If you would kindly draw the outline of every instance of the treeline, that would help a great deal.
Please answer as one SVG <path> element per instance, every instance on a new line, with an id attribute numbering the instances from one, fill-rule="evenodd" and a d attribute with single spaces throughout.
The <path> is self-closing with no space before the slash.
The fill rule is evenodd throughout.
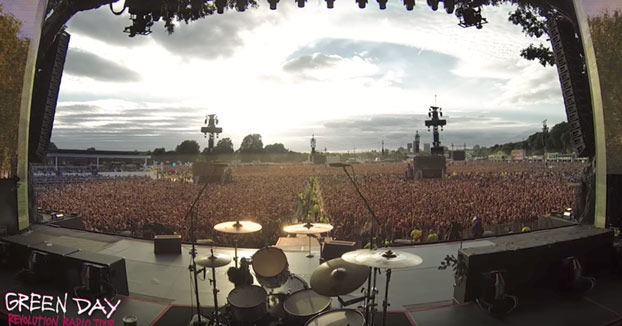
<path id="1" fill-rule="evenodd" d="M 235 150 L 231 138 L 222 138 L 217 142 L 212 151 L 206 147 L 201 152 L 199 143 L 192 140 L 185 140 L 181 143 L 173 150 L 168 151 L 162 147 L 154 149 L 152 153 L 154 159 L 158 161 L 174 161 L 191 162 L 199 160 L 221 161 L 225 162 L 230 161 L 253 162 L 302 162 L 308 160 L 308 154 L 291 151 L 285 147 L 282 143 L 276 143 L 263 146 L 261 134 L 248 134 L 243 140 L 239 148 Z"/>
<path id="2" fill-rule="evenodd" d="M 528 155 L 542 155 L 545 151 L 548 153 L 556 152 L 566 154 L 574 153 L 574 145 L 571 137 L 570 126 L 567 122 L 561 122 L 551 128 L 545 137 L 543 137 L 543 132 L 537 132 L 529 136 L 525 141 L 513 142 L 502 144 L 496 144 L 490 147 L 484 147 L 474 146 L 473 156 L 478 157 L 486 157 L 489 155 L 502 152 L 508 155 L 515 149 L 525 149 Z"/>

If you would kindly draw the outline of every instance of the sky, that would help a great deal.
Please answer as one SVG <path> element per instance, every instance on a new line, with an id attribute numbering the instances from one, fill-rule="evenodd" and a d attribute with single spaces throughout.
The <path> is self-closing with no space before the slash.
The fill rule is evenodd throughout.
<path id="1" fill-rule="evenodd" d="M 447 125 L 441 135 L 443 145 L 486 146 L 525 139 L 528 135 L 541 129 L 543 119 L 551 126 L 566 119 L 556 68 L 525 60 L 519 56 L 520 50 L 531 43 L 538 44 L 547 40 L 529 38 L 507 20 L 511 6 L 485 7 L 482 14 L 490 22 L 481 29 L 459 27 L 457 18 L 444 12 L 442 7 L 435 13 L 421 0 L 410 13 L 397 1 L 389 2 L 387 10 L 381 11 L 372 0 L 363 11 L 355 3 L 335 2 L 335 9 L 326 9 L 324 1 L 309 0 L 305 8 L 295 8 L 295 1 L 280 1 L 278 10 L 270 12 L 267 2 L 261 0 L 258 8 L 239 13 L 232 10 L 187 24 L 178 22 L 172 35 L 166 33 L 163 22 L 155 22 L 152 35 L 129 38 L 122 29 L 130 24 L 129 15 L 114 16 L 107 7 L 77 14 L 67 24 L 71 39 L 57 107 L 52 140 L 59 148 L 125 150 L 152 150 L 158 146 L 171 150 L 185 139 L 197 140 L 203 149 L 208 142 L 200 132 L 206 114 L 217 114 L 223 131 L 219 138 L 230 137 L 237 150 L 245 134 L 261 133 L 264 144 L 282 143 L 291 150 L 309 152 L 311 135 L 315 135 L 318 149 L 332 151 L 379 150 L 383 140 L 387 148 L 406 147 L 418 129 L 422 143 L 432 143 L 432 134 L 423 126 L 430 105 L 442 106 Z M 585 5 L 592 10 L 600 10 L 595 6 Z"/>

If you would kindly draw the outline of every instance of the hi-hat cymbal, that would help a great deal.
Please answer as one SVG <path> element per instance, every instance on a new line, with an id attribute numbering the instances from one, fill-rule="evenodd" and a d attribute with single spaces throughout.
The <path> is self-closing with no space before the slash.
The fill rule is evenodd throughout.
<path id="1" fill-rule="evenodd" d="M 348 252 L 342 255 L 342 259 L 353 264 L 361 265 L 371 267 L 389 269 L 397 269 L 413 267 L 422 263 L 422 258 L 416 255 L 400 251 L 384 250 L 375 250 L 362 249 L 354 251 Z"/>
<path id="2" fill-rule="evenodd" d="M 228 265 L 231 261 L 231 257 L 225 254 L 215 253 L 209 256 L 202 256 L 195 258 L 195 263 L 200 266 L 209 268 L 214 267 L 216 268 Z"/>
<path id="3" fill-rule="evenodd" d="M 295 234 L 316 234 L 330 232 L 333 228 L 333 226 L 329 224 L 319 223 L 313 223 L 307 222 L 307 223 L 285 226 L 283 229 L 285 232 Z"/>
<path id="4" fill-rule="evenodd" d="M 263 228 L 260 224 L 250 221 L 232 221 L 220 223 L 214 226 L 214 229 L 220 232 L 235 234 L 240 234 L 251 233 L 259 231 Z"/>
<path id="5" fill-rule="evenodd" d="M 310 281 L 311 288 L 319 294 L 327 296 L 336 296 L 349 294 L 364 284 L 368 277 L 369 271 L 368 267 L 362 265 L 358 265 L 347 262 L 341 258 L 336 258 L 323 263 L 313 272 Z"/>

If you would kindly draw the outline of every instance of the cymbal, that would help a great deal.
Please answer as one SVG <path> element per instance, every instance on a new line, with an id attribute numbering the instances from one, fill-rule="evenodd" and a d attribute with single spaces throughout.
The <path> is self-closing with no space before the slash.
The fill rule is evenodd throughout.
<path id="1" fill-rule="evenodd" d="M 225 233 L 238 234 L 253 233 L 261 230 L 263 228 L 260 224 L 250 221 L 231 221 L 220 223 L 214 226 L 214 230 Z"/>
<path id="2" fill-rule="evenodd" d="M 384 250 L 375 250 L 361 249 L 354 251 L 348 252 L 342 255 L 343 260 L 354 264 L 377 268 L 392 269 L 399 269 L 413 267 L 422 263 L 422 258 L 416 255 L 400 251 Z"/>
<path id="3" fill-rule="evenodd" d="M 319 294 L 327 296 L 336 296 L 349 294 L 364 284 L 368 277 L 369 271 L 368 267 L 362 265 L 358 265 L 347 262 L 341 258 L 336 258 L 323 263 L 313 272 L 310 281 L 311 288 Z"/>
<path id="4" fill-rule="evenodd" d="M 202 256 L 195 258 L 195 263 L 200 266 L 205 267 L 215 267 L 215 268 L 224 266 L 228 265 L 231 261 L 231 257 L 225 254 L 215 253 L 209 256 Z"/>
<path id="5" fill-rule="evenodd" d="M 300 234 L 316 234 L 330 232 L 333 228 L 333 226 L 329 224 L 319 223 L 312 223 L 309 222 L 305 223 L 286 226 L 282 229 L 287 233 Z"/>

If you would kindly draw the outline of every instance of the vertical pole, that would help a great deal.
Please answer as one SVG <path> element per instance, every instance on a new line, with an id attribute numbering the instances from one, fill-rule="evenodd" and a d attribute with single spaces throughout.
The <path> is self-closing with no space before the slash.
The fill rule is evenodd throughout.
<path id="1" fill-rule="evenodd" d="M 383 305 L 383 321 L 382 326 L 386 326 L 387 308 L 389 304 L 388 302 L 388 298 L 389 286 L 391 275 L 391 269 L 387 269 L 386 274 L 385 296 L 384 298 Z"/>

